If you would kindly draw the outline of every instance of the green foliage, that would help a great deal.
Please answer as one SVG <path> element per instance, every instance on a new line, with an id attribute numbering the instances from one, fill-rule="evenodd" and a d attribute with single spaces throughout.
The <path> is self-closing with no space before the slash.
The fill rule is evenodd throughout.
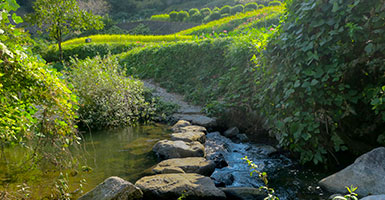
<path id="1" fill-rule="evenodd" d="M 223 6 L 220 10 L 220 14 L 230 14 L 231 11 L 231 7 L 227 5 L 225 6 Z"/>
<path id="2" fill-rule="evenodd" d="M 280 6 L 281 4 L 281 2 L 279 1 L 272 1 L 268 3 L 268 6 Z"/>
<path id="3" fill-rule="evenodd" d="M 274 194 L 275 192 L 273 188 L 269 188 L 268 183 L 267 173 L 266 172 L 262 172 L 258 170 L 258 166 L 257 165 L 252 162 L 254 161 L 249 160 L 247 156 L 241 159 L 243 160 L 247 163 L 250 168 L 251 171 L 250 174 L 251 177 L 254 173 L 258 174 L 259 179 L 260 179 L 264 182 L 264 186 L 261 186 L 260 188 L 265 190 L 268 194 L 268 196 L 263 200 L 279 200 L 279 198 Z"/>
<path id="4" fill-rule="evenodd" d="M 343 196 L 337 195 L 339 196 L 334 197 L 333 200 L 358 200 L 358 194 L 355 193 L 355 192 L 358 188 L 353 186 L 352 184 L 350 187 L 346 187 L 346 188 L 348 191 L 350 193 Z"/>
<path id="5" fill-rule="evenodd" d="M 101 21 L 101 17 L 94 16 L 92 13 L 81 10 L 79 8 L 76 0 L 37 0 L 33 7 L 35 11 L 30 17 L 30 21 L 41 29 L 47 32 L 51 38 L 57 41 L 60 54 L 62 52 L 61 48 L 61 44 L 65 35 L 77 31 L 82 31 L 93 28 L 98 29 L 103 28 L 103 24 Z M 62 53 L 60 57 L 62 59 Z"/>
<path id="6" fill-rule="evenodd" d="M 220 13 L 215 11 L 216 12 L 213 12 L 208 16 L 204 18 L 204 22 L 207 22 L 220 19 L 221 18 L 221 14 Z"/>
<path id="7" fill-rule="evenodd" d="M 37 150 L 29 141 L 40 141 L 43 143 L 53 143 L 61 150 L 77 140 L 74 130 L 74 124 L 76 104 L 75 96 L 71 92 L 63 81 L 58 78 L 61 74 L 48 67 L 37 57 L 33 55 L 31 51 L 26 45 L 32 42 L 22 31 L 10 23 L 10 18 L 17 24 L 23 20 L 14 13 L 11 16 L 10 11 L 16 11 L 19 6 L 14 0 L 9 0 L 0 2 L 0 33 L 0 74 L 0 140 L 2 145 L 14 145 L 19 144 L 31 149 Z M 41 153 L 40 151 L 35 151 L 35 155 Z M 43 149 L 43 144 L 39 144 Z"/>
<path id="8" fill-rule="evenodd" d="M 190 17 L 190 21 L 193 22 L 198 23 L 202 23 L 203 19 L 203 17 L 200 13 L 196 13 L 194 14 Z"/>
<path id="9" fill-rule="evenodd" d="M 385 31 L 382 21 L 385 17 L 385 1 L 361 1 L 357 0 L 341 1 L 325 1 L 309 0 L 305 2 L 297 0 L 293 0 L 288 6 L 288 12 L 286 16 L 285 23 L 280 26 L 275 36 L 271 38 L 266 48 L 260 44 L 260 49 L 264 55 L 264 62 L 257 56 L 258 91 L 256 97 L 259 103 L 257 107 L 266 117 L 271 130 L 280 139 L 280 143 L 289 149 L 299 154 L 302 162 L 312 161 L 316 164 L 327 160 L 327 154 L 349 149 L 354 150 L 359 154 L 368 149 L 358 150 L 362 143 L 378 145 L 377 140 L 383 132 L 384 120 L 380 112 L 373 111 L 373 101 L 377 102 L 378 93 L 385 80 L 383 75 L 385 71 L 384 62 L 385 41 L 383 35 Z"/>
<path id="10" fill-rule="evenodd" d="M 150 19 L 150 20 L 155 21 L 170 21 L 170 15 L 168 14 L 162 14 L 158 15 L 152 15 Z"/>
<path id="11" fill-rule="evenodd" d="M 200 10 L 200 14 L 201 13 L 203 17 L 206 17 L 210 15 L 212 11 L 211 10 L 210 8 L 203 8 Z"/>
<path id="12" fill-rule="evenodd" d="M 138 25 L 134 28 L 129 31 L 129 34 L 134 35 L 147 35 L 151 34 L 151 31 L 149 27 L 141 23 L 141 24 Z"/>
<path id="13" fill-rule="evenodd" d="M 216 7 L 210 11 L 214 12 L 220 12 L 220 8 Z"/>
<path id="14" fill-rule="evenodd" d="M 234 30 L 240 27 L 240 25 L 250 23 L 257 23 L 258 28 L 263 27 L 268 27 L 272 25 L 272 23 L 277 23 L 277 18 L 283 11 L 283 6 L 275 6 L 273 7 L 268 7 L 251 12 L 245 13 L 239 13 L 235 15 L 223 18 L 198 26 L 179 32 L 178 35 L 194 35 L 209 34 L 214 32 L 219 33 L 225 31 L 229 32 Z M 276 19 L 270 20 L 275 17 Z"/>
<path id="15" fill-rule="evenodd" d="M 173 11 L 169 13 L 170 19 L 170 20 L 174 22 L 178 21 L 178 12 L 174 11 Z"/>
<path id="16" fill-rule="evenodd" d="M 244 6 L 241 4 L 237 4 L 239 5 L 236 5 L 232 7 L 231 6 L 230 13 L 232 15 L 236 15 L 234 14 L 240 13 L 244 11 Z"/>
<path id="17" fill-rule="evenodd" d="M 195 8 L 193 8 L 188 11 L 189 12 L 189 16 L 193 16 L 195 14 L 199 13 L 200 15 L 200 13 L 199 9 Z"/>
<path id="18" fill-rule="evenodd" d="M 132 78 L 125 78 L 120 71 L 118 61 L 108 56 L 103 59 L 98 55 L 93 59 L 88 58 L 83 60 L 72 59 L 70 70 L 68 76 L 68 80 L 73 84 L 75 93 L 78 95 L 80 107 L 78 112 L 81 120 L 84 124 L 93 129 L 101 129 L 111 127 L 116 127 L 128 125 L 133 125 L 139 122 L 144 122 L 149 120 L 155 109 L 153 105 L 145 99 L 144 92 L 143 83 Z"/>
<path id="19" fill-rule="evenodd" d="M 133 43 L 95 43 L 97 44 L 89 43 L 71 45 L 67 45 L 63 47 L 63 60 L 69 61 L 71 57 L 76 57 L 79 59 L 84 59 L 88 57 L 92 58 L 98 55 L 102 56 L 102 57 L 110 53 L 113 54 L 117 54 L 128 51 L 136 47 L 143 46 L 143 43 Z M 40 51 L 40 53 L 44 59 L 48 62 L 54 62 L 59 61 L 59 53 L 57 48 L 48 48 L 44 51 Z"/>
<path id="20" fill-rule="evenodd" d="M 188 17 L 189 19 L 189 13 L 186 11 L 180 11 L 177 16 L 178 21 L 182 22 L 186 20 Z"/>
<path id="21" fill-rule="evenodd" d="M 259 9 L 258 8 L 258 4 L 256 3 L 247 3 L 244 8 L 244 11 L 247 12 L 251 11 Z"/>
<path id="22" fill-rule="evenodd" d="M 129 43 L 133 42 L 138 43 L 143 42 L 165 42 L 174 41 L 187 40 L 191 40 L 192 38 L 191 36 L 177 35 L 91 35 L 93 36 L 84 37 L 73 39 L 63 42 L 63 46 L 69 45 L 80 44 L 86 44 L 85 40 L 89 38 L 91 39 L 91 43 L 95 44 L 100 43 L 104 44 L 105 43 Z"/>

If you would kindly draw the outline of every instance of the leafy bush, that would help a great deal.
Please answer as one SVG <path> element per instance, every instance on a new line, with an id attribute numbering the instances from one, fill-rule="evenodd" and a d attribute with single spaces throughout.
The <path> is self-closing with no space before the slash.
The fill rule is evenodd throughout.
<path id="1" fill-rule="evenodd" d="M 20 173 L 28 163 L 28 169 L 35 167 L 38 160 L 49 158 L 53 159 L 49 161 L 58 162 L 62 160 L 58 154 L 52 154 L 52 152 L 61 152 L 65 151 L 67 147 L 77 141 L 74 120 L 75 122 L 76 99 L 63 80 L 59 78 L 63 75 L 48 66 L 39 57 L 34 55 L 28 47 L 32 42 L 28 35 L 15 27 L 14 23 L 21 23 L 22 19 L 13 12 L 20 6 L 14 1 L 0 1 L 1 14 L 0 23 L 1 36 L 0 51 L 0 121 L 0 141 L 2 148 L 2 152 L 7 146 L 18 145 L 24 148 L 25 157 L 19 158 L 23 163 L 17 163 L 17 168 L 11 161 L 9 168 L 16 168 L 14 172 Z M 15 176 L 15 174 L 8 174 L 8 168 L 1 172 L 8 176 Z M 49 146 L 49 151 L 45 151 L 45 146 Z"/>
<path id="2" fill-rule="evenodd" d="M 207 22 L 220 19 L 221 18 L 221 14 L 218 12 L 212 12 L 210 15 L 204 18 L 204 22 Z"/>
<path id="3" fill-rule="evenodd" d="M 116 54 L 128 51 L 136 47 L 143 46 L 143 44 L 139 43 L 112 43 L 88 44 L 84 44 L 72 45 L 68 45 L 63 47 L 63 56 L 64 60 L 69 61 L 71 57 L 76 57 L 79 59 L 84 59 L 88 57 L 92 58 L 98 55 L 104 56 L 110 53 L 112 54 Z M 48 62 L 55 62 L 59 60 L 59 53 L 56 48 L 50 48 L 46 51 L 41 52 L 42 57 Z"/>
<path id="4" fill-rule="evenodd" d="M 197 13 L 200 13 L 199 9 L 195 8 L 193 8 L 188 11 L 189 12 L 189 16 L 192 16 Z"/>
<path id="5" fill-rule="evenodd" d="M 99 55 L 92 59 L 88 58 L 84 60 L 72 59 L 70 70 L 68 74 L 68 80 L 74 87 L 74 92 L 78 95 L 80 107 L 78 112 L 83 123 L 93 129 L 99 129 L 130 125 L 149 120 L 154 111 L 154 106 L 144 98 L 144 92 L 143 83 L 132 78 L 125 77 L 120 71 L 118 61 L 108 56 L 102 59 Z"/>
<path id="6" fill-rule="evenodd" d="M 178 13 L 179 12 L 173 11 L 169 13 L 170 20 L 174 22 L 178 21 Z"/>
<path id="7" fill-rule="evenodd" d="M 220 12 L 220 8 L 216 7 L 213 9 L 212 8 L 212 12 Z"/>
<path id="8" fill-rule="evenodd" d="M 234 14 L 240 13 L 244 11 L 244 6 L 241 4 L 237 4 L 239 5 L 236 5 L 232 7 L 231 6 L 230 13 L 232 15 L 236 15 Z"/>
<path id="9" fill-rule="evenodd" d="M 129 34 L 134 35 L 146 35 L 151 34 L 151 31 L 149 27 L 143 24 L 138 24 L 136 27 L 130 30 L 129 29 Z"/>
<path id="10" fill-rule="evenodd" d="M 332 157 L 335 152 L 348 149 L 357 154 L 361 154 L 371 148 L 361 148 L 367 145 L 379 146 L 378 140 L 384 132 L 385 120 L 381 114 L 373 109 L 373 100 L 377 99 L 385 80 L 383 74 L 385 73 L 384 62 L 385 41 L 383 35 L 385 31 L 383 24 L 385 6 L 384 1 L 324 1 L 310 0 L 305 2 L 298 0 L 294 0 L 288 7 L 288 11 L 285 22 L 271 40 L 265 51 L 265 62 L 259 66 L 260 79 L 257 87 L 261 88 L 257 93 L 256 97 L 259 102 L 258 107 L 266 117 L 272 131 L 277 135 L 282 145 L 299 154 L 302 162 L 312 161 L 316 164 L 327 160 L 328 156 Z"/>
<path id="11" fill-rule="evenodd" d="M 231 11 L 231 7 L 227 5 L 225 6 L 223 6 L 220 10 L 220 14 L 230 14 Z"/>
<path id="12" fill-rule="evenodd" d="M 263 5 L 258 5 L 258 9 L 262 9 L 266 7 Z"/>
<path id="13" fill-rule="evenodd" d="M 268 6 L 277 6 L 281 5 L 281 2 L 279 1 L 272 1 L 268 3 Z"/>
<path id="14" fill-rule="evenodd" d="M 189 19 L 189 13 L 186 11 L 180 11 L 177 16 L 178 21 L 182 22 L 186 20 L 188 17 Z"/>
<path id="15" fill-rule="evenodd" d="M 206 17 L 210 15 L 212 11 L 211 10 L 210 8 L 203 8 L 200 10 L 200 14 L 201 13 L 203 17 Z"/>
<path id="16" fill-rule="evenodd" d="M 283 6 L 277 6 L 275 7 L 269 7 L 251 12 L 245 13 L 239 13 L 235 15 L 223 18 L 218 20 L 212 21 L 206 24 L 200 25 L 177 33 L 177 35 L 201 35 L 202 33 L 207 34 L 213 33 L 213 31 L 217 33 L 223 32 L 225 30 L 228 32 L 232 31 L 237 28 L 244 23 L 253 23 L 259 21 L 258 26 L 263 27 L 269 27 L 271 24 L 268 23 L 275 23 L 275 20 L 267 21 L 271 19 L 271 15 L 278 15 L 283 13 Z"/>
<path id="17" fill-rule="evenodd" d="M 258 8 L 258 4 L 256 3 L 247 3 L 244 8 L 244 11 L 247 12 L 251 11 L 259 9 Z"/>
<path id="18" fill-rule="evenodd" d="M 168 14 L 161 14 L 159 15 L 152 15 L 150 19 L 152 21 L 170 21 L 170 15 Z"/>
<path id="19" fill-rule="evenodd" d="M 190 21 L 193 22 L 197 23 L 201 23 L 203 19 L 203 17 L 200 13 L 196 13 L 190 17 Z"/>

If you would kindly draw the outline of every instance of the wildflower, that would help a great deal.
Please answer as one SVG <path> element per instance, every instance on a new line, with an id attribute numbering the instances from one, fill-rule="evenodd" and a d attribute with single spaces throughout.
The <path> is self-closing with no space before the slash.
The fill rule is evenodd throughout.
<path id="1" fill-rule="evenodd" d="M 227 30 L 222 31 L 225 33 L 227 33 Z"/>
<path id="2" fill-rule="evenodd" d="M 140 43 L 140 41 L 136 41 L 136 43 Z"/>
<path id="3" fill-rule="evenodd" d="M 274 31 L 275 29 L 274 28 L 270 28 L 270 31 Z"/>

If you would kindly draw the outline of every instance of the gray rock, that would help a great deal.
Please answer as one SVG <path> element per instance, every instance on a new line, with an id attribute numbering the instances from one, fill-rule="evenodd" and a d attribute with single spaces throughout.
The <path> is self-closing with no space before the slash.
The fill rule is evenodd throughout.
<path id="1" fill-rule="evenodd" d="M 219 188 L 226 194 L 227 198 L 227 199 L 236 200 L 264 200 L 265 197 L 267 197 L 267 195 L 265 191 L 261 189 L 248 187 L 232 187 L 230 188 Z"/>
<path id="2" fill-rule="evenodd" d="M 239 134 L 235 137 L 241 142 L 248 142 L 249 139 L 247 135 L 245 134 Z"/>
<path id="3" fill-rule="evenodd" d="M 214 184 L 218 187 L 224 187 L 232 185 L 235 179 L 233 175 L 234 174 L 226 173 L 215 173 L 211 175 L 211 177 L 214 181 Z"/>
<path id="4" fill-rule="evenodd" d="M 201 114 L 174 114 L 173 117 L 177 119 L 180 119 L 190 121 L 194 124 L 206 127 L 215 127 L 216 125 L 216 120 L 215 118 L 211 118 Z"/>
<path id="5" fill-rule="evenodd" d="M 131 200 L 142 199 L 143 195 L 142 191 L 137 187 L 131 183 L 122 179 L 118 177 L 109 177 L 103 182 L 97 186 L 92 190 L 80 197 L 78 200 Z"/>
<path id="6" fill-rule="evenodd" d="M 209 176 L 214 172 L 215 168 L 215 163 L 212 161 L 206 160 L 205 158 L 201 157 L 190 157 L 188 158 L 178 158 L 165 160 L 156 165 L 156 167 L 152 170 L 156 173 L 165 173 L 163 169 L 172 168 L 178 168 L 187 173 L 195 173 L 200 174 L 205 176 Z"/>
<path id="7" fill-rule="evenodd" d="M 205 156 L 205 152 L 204 147 L 201 143 L 197 142 L 172 141 L 168 140 L 161 140 L 154 145 L 153 150 L 159 157 L 165 159 L 176 158 L 197 157 L 203 157 Z"/>
<path id="8" fill-rule="evenodd" d="M 206 140 L 205 147 L 206 157 L 208 160 L 212 160 L 216 163 L 216 168 L 222 168 L 228 166 L 228 164 L 226 160 L 225 161 L 224 153 L 228 153 L 229 151 L 229 147 L 226 142 L 221 141 L 224 140 L 228 140 L 230 143 L 230 139 L 224 137 L 218 132 L 214 132 L 207 134 L 208 140 Z"/>
<path id="9" fill-rule="evenodd" d="M 236 137 L 239 133 L 239 129 L 237 127 L 233 127 L 228 129 L 222 134 L 226 137 L 231 138 Z"/>
<path id="10" fill-rule="evenodd" d="M 332 175 L 321 180 L 319 183 L 321 186 L 332 192 L 337 192 L 342 193 L 346 192 L 345 186 L 349 186 L 352 185 L 359 188 L 355 192 L 361 196 L 366 196 L 370 194 L 383 194 L 385 190 L 385 147 L 379 147 L 357 158 L 353 164 L 338 172 Z"/>
<path id="11" fill-rule="evenodd" d="M 171 166 L 165 166 L 163 167 L 157 166 L 152 169 L 152 171 L 156 174 L 170 174 L 181 173 L 185 173 L 185 171 L 179 167 Z"/>
<path id="12" fill-rule="evenodd" d="M 178 131 L 175 132 L 204 132 L 205 134 L 207 133 L 207 129 L 205 127 L 194 125 L 190 125 L 192 126 L 187 126 L 179 128 Z"/>
<path id="13" fill-rule="evenodd" d="M 269 145 L 262 145 L 255 147 L 257 148 L 257 152 L 258 154 L 269 155 L 273 153 L 277 152 L 277 149 Z"/>
<path id="14" fill-rule="evenodd" d="M 385 200 L 385 194 L 381 194 L 383 195 L 373 195 L 362 198 L 361 200 Z M 385 188 L 384 191 L 385 193 Z"/>
<path id="15" fill-rule="evenodd" d="M 197 141 L 203 144 L 204 144 L 206 140 L 206 136 L 205 133 L 201 132 L 184 132 L 180 133 L 173 133 L 171 136 L 171 140 L 177 141 L 178 140 L 184 141 L 187 142 L 192 142 Z"/>
<path id="16" fill-rule="evenodd" d="M 180 128 L 188 126 L 192 125 L 191 124 L 189 121 L 183 120 L 179 120 L 177 123 L 172 126 L 171 130 L 175 132 L 179 131 L 180 129 Z"/>
<path id="17" fill-rule="evenodd" d="M 176 199 L 184 195 L 190 200 L 222 200 L 226 199 L 226 195 L 220 189 L 216 188 L 212 180 L 208 177 L 203 176 L 198 174 L 190 173 L 184 174 L 160 174 L 152 176 L 144 177 L 137 181 L 135 185 L 139 187 L 143 191 L 144 195 L 144 199 L 148 199 L 167 200 Z"/>

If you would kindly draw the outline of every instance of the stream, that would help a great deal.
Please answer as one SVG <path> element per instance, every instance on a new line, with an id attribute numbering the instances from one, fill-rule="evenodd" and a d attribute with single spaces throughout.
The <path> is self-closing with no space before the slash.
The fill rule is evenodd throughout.
<path id="1" fill-rule="evenodd" d="M 68 172 L 70 192 L 79 189 L 80 180 L 85 178 L 86 182 L 83 186 L 83 191 L 87 192 L 110 176 L 118 176 L 133 183 L 147 174 L 149 169 L 159 161 L 152 151 L 152 146 L 159 140 L 168 138 L 170 134 L 168 126 L 160 124 L 133 127 L 114 130 L 96 132 L 92 134 L 85 134 L 82 148 L 72 148 L 73 156 L 85 165 L 91 167 L 92 172 L 78 170 L 77 173 Z M 308 169 L 298 169 L 293 161 L 280 154 L 268 155 L 276 151 L 271 146 L 245 143 L 236 143 L 216 132 L 207 134 L 206 150 L 208 159 L 219 154 L 227 161 L 228 166 L 220 169 L 216 169 L 211 178 L 226 187 L 259 187 L 263 184 L 254 174 L 252 178 L 247 165 L 241 158 L 247 156 L 257 164 L 261 171 L 267 171 L 269 178 L 269 186 L 275 189 L 278 196 L 281 200 L 292 199 L 327 199 L 317 185 L 317 181 L 322 178 L 322 174 L 312 172 Z M 51 189 L 59 174 L 54 167 L 41 166 L 26 173 L 11 177 L 6 173 L 9 169 L 6 162 L 0 162 L 0 191 L 6 191 L 11 194 L 20 193 L 20 184 L 28 187 L 29 199 L 40 199 L 49 197 Z M 24 152 L 21 148 L 6 150 L 7 156 L 16 157 Z M 73 196 L 79 197 L 80 193 Z"/>

